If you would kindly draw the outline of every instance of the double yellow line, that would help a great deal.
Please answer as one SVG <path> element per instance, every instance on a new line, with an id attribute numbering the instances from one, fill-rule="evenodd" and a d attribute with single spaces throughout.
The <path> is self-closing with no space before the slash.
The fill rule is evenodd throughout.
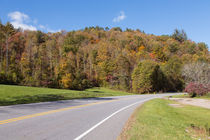
<path id="1" fill-rule="evenodd" d="M 0 121 L 0 124 L 4 124 L 13 122 L 27 119 L 36 117 L 41 116 L 42 116 L 55 113 L 68 110 L 74 109 L 78 108 L 85 107 L 93 105 L 105 103 L 112 102 L 120 99 L 114 99 L 116 100 L 102 101 L 93 103 L 81 105 L 75 106 L 64 108 L 53 110 L 45 112 L 33 114 L 20 117 L 14 118 L 9 119 Z"/>

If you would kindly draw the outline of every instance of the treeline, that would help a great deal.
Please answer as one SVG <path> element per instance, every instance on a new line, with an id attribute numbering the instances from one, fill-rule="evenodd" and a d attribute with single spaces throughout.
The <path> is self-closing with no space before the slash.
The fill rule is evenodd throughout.
<path id="1" fill-rule="evenodd" d="M 177 30 L 171 35 L 156 36 L 151 34 L 146 34 L 139 30 L 126 29 L 125 31 L 118 27 L 110 29 L 98 27 L 89 27 L 82 30 L 67 32 L 63 31 L 55 33 L 44 33 L 40 31 L 23 31 L 20 29 L 16 29 L 9 23 L 4 24 L 0 23 L 0 83 L 7 84 L 13 84 L 33 86 L 37 86 L 83 90 L 83 89 L 95 86 L 105 86 L 118 89 L 140 93 L 160 91 L 182 91 L 186 82 L 182 73 L 183 67 L 187 64 L 197 62 L 210 63 L 208 47 L 205 43 L 196 43 L 187 39 L 187 35 L 184 31 Z"/>

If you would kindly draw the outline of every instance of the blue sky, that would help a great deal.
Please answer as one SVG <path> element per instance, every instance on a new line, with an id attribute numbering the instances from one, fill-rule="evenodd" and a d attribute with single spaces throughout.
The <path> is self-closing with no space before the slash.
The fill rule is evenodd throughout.
<path id="1" fill-rule="evenodd" d="M 158 35 L 167 34 L 172 34 L 175 28 L 184 29 L 191 40 L 198 42 L 204 42 L 210 46 L 210 0 L 1 0 L 0 5 L 0 18 L 3 23 L 10 21 L 17 27 L 21 27 L 26 29 L 47 31 L 54 32 L 62 29 L 67 31 L 81 29 L 88 26 L 95 26 L 97 25 L 103 27 L 120 27 L 123 29 L 127 28 L 144 30 L 147 33 Z"/>

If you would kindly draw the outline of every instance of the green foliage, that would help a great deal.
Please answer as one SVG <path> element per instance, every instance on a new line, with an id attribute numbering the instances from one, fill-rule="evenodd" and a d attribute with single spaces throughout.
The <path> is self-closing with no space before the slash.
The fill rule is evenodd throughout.
<path id="1" fill-rule="evenodd" d="M 174 33 L 172 34 L 172 38 L 173 38 L 178 41 L 181 42 L 185 41 L 186 39 L 187 41 L 187 35 L 185 31 L 183 30 L 181 30 L 175 29 Z"/>
<path id="2" fill-rule="evenodd" d="M 82 35 L 75 35 L 75 32 L 71 32 L 67 34 L 67 36 L 64 41 L 64 52 L 65 52 L 67 53 L 71 51 L 75 54 L 76 54 L 78 50 L 80 45 L 81 45 L 81 42 L 86 38 Z"/>
<path id="3" fill-rule="evenodd" d="M 167 57 L 163 50 L 163 47 L 162 47 L 157 44 L 157 45 L 153 47 L 153 53 L 158 61 L 164 62 L 167 61 L 168 58 Z"/>
<path id="4" fill-rule="evenodd" d="M 202 42 L 200 43 L 198 43 L 198 47 L 200 51 L 204 51 L 208 49 L 208 48 L 207 44 L 206 44 Z"/>
<path id="5" fill-rule="evenodd" d="M 122 32 L 122 29 L 119 27 L 116 27 L 112 28 L 112 30 Z"/>
<path id="6" fill-rule="evenodd" d="M 40 31 L 37 31 L 36 34 L 36 40 L 37 44 L 40 44 L 45 42 L 45 34 Z"/>
<path id="7" fill-rule="evenodd" d="M 170 44 L 168 48 L 171 53 L 176 53 L 178 50 L 178 43 L 172 43 L 174 44 Z"/>
<path id="8" fill-rule="evenodd" d="M 151 92 L 158 91 L 162 90 L 163 86 L 163 82 L 164 76 L 162 72 L 161 73 L 160 68 L 158 64 L 154 62 L 149 60 L 145 60 L 145 61 L 140 62 L 136 68 L 135 68 L 133 73 L 132 74 L 132 88 L 134 92 L 139 93 L 147 93 Z"/>
<path id="9" fill-rule="evenodd" d="M 129 61 L 125 56 L 121 55 L 119 55 L 115 61 L 115 68 L 113 72 L 113 76 L 111 80 L 109 81 L 112 83 L 112 87 L 113 87 L 123 90 L 129 91 L 130 89 L 130 82 L 129 84 L 130 80 L 131 70 L 131 65 Z"/>
<path id="10" fill-rule="evenodd" d="M 182 77 L 182 63 L 178 57 L 171 57 L 168 62 L 161 67 L 161 69 L 165 75 L 166 79 L 165 84 L 165 90 L 168 91 L 182 91 L 184 87 L 184 79 Z"/>

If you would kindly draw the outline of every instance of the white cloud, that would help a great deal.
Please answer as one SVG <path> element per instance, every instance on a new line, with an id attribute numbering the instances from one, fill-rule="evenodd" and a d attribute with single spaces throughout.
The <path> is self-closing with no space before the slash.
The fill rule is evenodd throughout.
<path id="1" fill-rule="evenodd" d="M 29 19 L 28 15 L 25 14 L 17 11 L 15 12 L 9 13 L 8 15 L 11 19 L 12 20 L 20 22 L 23 22 L 25 20 L 29 20 Z"/>
<path id="2" fill-rule="evenodd" d="M 35 31 L 39 29 L 46 32 L 52 32 L 52 33 L 56 32 L 60 32 L 62 30 L 53 30 L 47 26 L 46 26 L 39 24 L 38 25 L 38 21 L 37 19 L 31 20 L 29 16 L 25 14 L 18 11 L 14 11 L 16 12 L 12 12 L 8 14 L 9 19 L 10 17 L 11 23 L 15 28 L 22 28 L 24 30 L 30 30 Z"/>
<path id="3" fill-rule="evenodd" d="M 22 28 L 24 30 L 37 30 L 37 28 L 35 26 L 26 24 L 26 23 L 30 22 L 30 20 L 29 16 L 25 14 L 18 11 L 14 11 L 16 12 L 9 13 L 8 16 L 11 20 L 11 24 L 16 28 Z"/>
<path id="4" fill-rule="evenodd" d="M 125 11 L 121 11 L 119 16 L 115 17 L 113 20 L 113 22 L 119 22 L 125 19 L 126 17 L 125 13 L 123 12 Z"/>

